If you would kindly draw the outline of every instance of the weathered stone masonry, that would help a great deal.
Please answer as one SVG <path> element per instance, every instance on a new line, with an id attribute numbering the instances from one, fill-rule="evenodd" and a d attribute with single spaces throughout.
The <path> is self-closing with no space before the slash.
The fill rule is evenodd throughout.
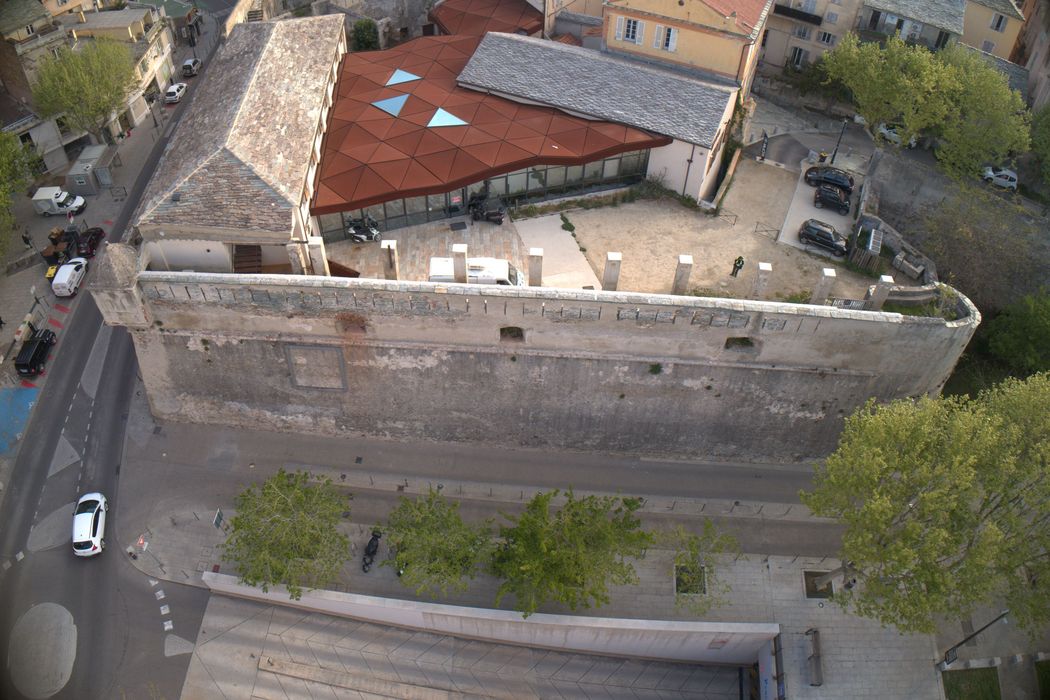
<path id="1" fill-rule="evenodd" d="M 334 434 L 363 434 L 740 459 L 785 460 L 818 456 L 833 448 L 844 417 L 871 397 L 881 400 L 939 391 L 980 320 L 976 309 L 964 298 L 959 303 L 964 317 L 957 321 L 789 304 L 603 292 L 428 284 L 295 276 L 151 272 L 134 273 L 133 248 L 113 245 L 94 293 L 107 323 L 130 328 L 153 411 L 158 418 Z"/>

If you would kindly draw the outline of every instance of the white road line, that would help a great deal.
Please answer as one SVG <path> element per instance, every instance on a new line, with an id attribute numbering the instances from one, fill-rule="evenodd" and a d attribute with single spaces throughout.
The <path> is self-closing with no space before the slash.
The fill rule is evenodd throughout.
<path id="1" fill-rule="evenodd" d="M 19 551 L 15 556 L 15 560 L 20 562 L 25 556 L 23 551 Z"/>
<path id="2" fill-rule="evenodd" d="M 170 615 L 170 607 L 167 605 L 163 605 L 161 606 L 160 607 L 160 614 L 164 616 Z"/>
<path id="3" fill-rule="evenodd" d="M 163 629 L 168 632 L 172 631 L 174 627 L 173 623 L 171 620 L 167 620 L 163 622 Z"/>
<path id="4" fill-rule="evenodd" d="M 152 579 L 148 579 L 148 581 L 151 587 L 155 587 L 159 582 L 158 580 Z"/>
<path id="5" fill-rule="evenodd" d="M 158 600 L 162 600 L 166 597 L 164 592 L 162 589 L 158 589 L 155 593 L 155 598 Z"/>

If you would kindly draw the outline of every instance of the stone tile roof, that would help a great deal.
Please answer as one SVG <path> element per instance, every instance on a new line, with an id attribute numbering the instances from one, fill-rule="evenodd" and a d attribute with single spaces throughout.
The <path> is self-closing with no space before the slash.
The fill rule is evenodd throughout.
<path id="1" fill-rule="evenodd" d="M 1006 76 L 1010 88 L 1019 92 L 1023 100 L 1028 101 L 1028 86 L 1029 72 L 1026 68 L 994 55 L 980 50 L 960 42 L 960 45 L 982 57 L 986 61 Z"/>
<path id="2" fill-rule="evenodd" d="M 1005 16 L 1013 18 L 1024 21 L 1024 15 L 1012 0 L 972 0 L 975 2 L 991 9 Z"/>
<path id="3" fill-rule="evenodd" d="M 1 0 L 0 5 L 0 35 L 6 35 L 11 34 L 31 24 L 50 19 L 50 14 L 43 6 L 39 0 Z"/>
<path id="4" fill-rule="evenodd" d="M 153 24 L 152 9 L 141 8 L 137 9 L 110 10 L 98 12 L 84 12 L 85 22 L 80 22 L 79 13 L 70 13 L 57 17 L 56 20 L 62 24 L 65 30 L 80 30 L 115 29 L 127 27 L 137 22 Z"/>
<path id="5" fill-rule="evenodd" d="M 343 30 L 341 14 L 318 17 L 238 24 L 213 60 L 206 74 L 195 86 L 191 102 L 148 185 L 134 221 L 138 224 L 165 224 L 291 232 L 292 212 L 299 204 L 308 168 L 314 137 L 319 126 L 325 91 Z"/>
<path id="6" fill-rule="evenodd" d="M 459 83 L 466 87 L 523 99 L 643 129 L 705 147 L 711 147 L 728 104 L 735 99 L 737 89 L 681 75 L 596 51 L 544 40 L 507 34 L 488 33 L 459 76 Z"/>
<path id="7" fill-rule="evenodd" d="M 957 35 L 962 35 L 964 30 L 965 0 L 863 0 L 866 6 L 929 25 Z"/>
<path id="8" fill-rule="evenodd" d="M 602 18 L 593 16 L 565 11 L 562 11 L 557 14 L 556 19 L 562 19 L 567 21 L 589 26 L 602 26 L 603 22 Z"/>

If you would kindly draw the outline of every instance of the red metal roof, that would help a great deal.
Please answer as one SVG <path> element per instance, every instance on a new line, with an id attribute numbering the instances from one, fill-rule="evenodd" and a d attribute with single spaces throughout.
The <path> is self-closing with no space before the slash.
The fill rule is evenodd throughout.
<path id="1" fill-rule="evenodd" d="M 446 35 L 467 35 L 480 37 L 489 32 L 525 33 L 530 36 L 539 32 L 543 29 L 543 17 L 541 12 L 530 5 L 524 0 L 447 0 L 434 8 L 429 14 L 431 20 L 438 24 Z"/>
<path id="2" fill-rule="evenodd" d="M 481 41 L 479 37 L 441 36 L 419 38 L 385 51 L 349 53 L 344 58 L 324 142 L 311 211 L 315 215 L 347 211 L 398 198 L 441 193 L 497 175 L 535 165 L 577 165 L 619 153 L 668 145 L 671 139 L 619 124 L 573 117 L 554 108 L 526 105 L 456 85 L 457 77 Z M 429 126 L 437 116 L 467 122 L 457 126 Z M 406 73 L 419 79 L 406 79 Z"/>

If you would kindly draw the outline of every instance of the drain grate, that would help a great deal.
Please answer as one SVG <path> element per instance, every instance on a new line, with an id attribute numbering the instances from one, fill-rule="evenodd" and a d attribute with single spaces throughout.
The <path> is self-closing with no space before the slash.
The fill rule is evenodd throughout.
<path id="1" fill-rule="evenodd" d="M 461 231 L 467 229 L 467 224 L 464 222 L 455 222 L 450 224 L 450 229 L 453 231 Z"/>

